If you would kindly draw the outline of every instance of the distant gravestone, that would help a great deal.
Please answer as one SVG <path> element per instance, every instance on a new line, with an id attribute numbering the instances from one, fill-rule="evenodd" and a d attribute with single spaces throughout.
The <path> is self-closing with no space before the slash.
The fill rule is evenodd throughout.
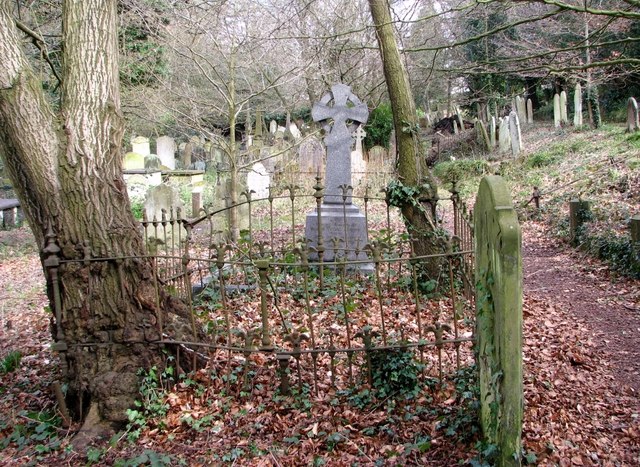
<path id="1" fill-rule="evenodd" d="M 293 138 L 297 141 L 297 140 L 301 139 L 302 135 L 302 134 L 295 122 L 291 122 L 288 127 L 289 131 Z"/>
<path id="2" fill-rule="evenodd" d="M 490 120 L 489 132 L 490 132 L 489 136 L 490 140 L 491 149 L 495 148 L 497 142 L 496 139 L 496 131 L 497 129 L 496 124 L 496 120 L 494 116 L 492 116 Z"/>
<path id="3" fill-rule="evenodd" d="M 574 99 L 574 126 L 579 127 L 583 125 L 582 106 L 582 92 L 580 83 L 577 83 L 575 88 Z"/>
<path id="4" fill-rule="evenodd" d="M 178 191 L 169 185 L 162 184 L 148 189 L 144 203 L 144 207 L 147 218 L 150 221 L 156 220 L 161 222 L 164 209 L 165 215 L 165 219 L 169 220 L 172 214 L 175 219 L 178 207 L 182 210 L 183 206 Z M 158 238 L 166 243 L 170 242 L 172 234 L 175 241 L 178 238 L 186 239 L 186 232 L 183 227 L 176 227 L 184 230 L 178 235 L 178 231 L 174 231 L 170 226 L 157 229 Z M 156 230 L 147 232 L 151 236 L 155 236 Z"/>
<path id="5" fill-rule="evenodd" d="M 159 158 L 160 158 L 161 164 L 171 170 L 175 170 L 175 158 L 176 146 L 175 142 L 173 138 L 169 136 L 163 136 L 156 139 L 156 152 Z"/>
<path id="6" fill-rule="evenodd" d="M 520 96 L 516 96 L 516 109 L 519 121 L 522 122 L 527 122 L 526 117 L 527 119 L 526 112 L 526 105 L 525 100 L 521 97 Z"/>
<path id="7" fill-rule="evenodd" d="M 160 220 L 162 216 L 162 209 L 169 213 L 171 208 L 175 209 L 179 207 L 182 208 L 182 203 L 178 191 L 169 185 L 162 184 L 151 188 L 147 192 L 147 196 L 144 203 L 144 207 L 148 219 L 151 220 L 155 219 Z"/>
<path id="8" fill-rule="evenodd" d="M 381 170 L 384 166 L 385 162 L 388 158 L 388 154 L 386 149 L 381 146 L 374 146 L 368 150 L 368 169 L 371 171 Z"/>
<path id="9" fill-rule="evenodd" d="M 145 156 L 139 153 L 134 152 L 130 152 L 125 154 L 124 161 L 124 170 L 141 170 L 145 169 Z"/>
<path id="10" fill-rule="evenodd" d="M 516 112 L 512 111 L 509 116 L 509 130 L 511 142 L 511 146 L 512 154 L 515 158 L 522 151 L 523 147 L 522 141 L 521 130 L 518 115 Z"/>
<path id="11" fill-rule="evenodd" d="M 256 162 L 251 168 L 247 175 L 247 188 L 255 192 L 254 197 L 257 198 L 264 198 L 268 197 L 269 191 L 269 187 L 271 183 L 270 175 L 265 167 L 261 162 Z"/>
<path id="12" fill-rule="evenodd" d="M 149 138 L 143 136 L 139 136 L 131 139 L 132 148 L 132 152 L 140 154 L 144 156 L 151 154 L 150 147 L 150 143 Z"/>
<path id="13" fill-rule="evenodd" d="M 322 246 L 323 256 L 319 258 L 325 261 L 332 261 L 340 254 L 351 260 L 367 260 L 366 254 L 362 250 L 367 242 L 367 233 L 366 218 L 352 202 L 351 193 L 352 180 L 351 165 L 352 129 L 349 124 L 365 124 L 369 114 L 366 104 L 362 103 L 351 91 L 349 86 L 342 84 L 336 84 L 312 107 L 312 117 L 314 121 L 324 124 L 325 136 L 324 140 L 327 150 L 325 194 L 321 209 L 307 214 L 305 234 L 315 248 Z M 339 239 L 337 244 L 332 240 Z M 363 266 L 358 269 L 368 269 Z"/>
<path id="14" fill-rule="evenodd" d="M 565 91 L 563 90 L 560 94 L 560 119 L 562 124 L 566 124 L 568 123 L 567 102 L 567 95 Z"/>
<path id="15" fill-rule="evenodd" d="M 561 112 L 560 95 L 556 93 L 554 96 L 553 108 L 554 112 L 554 127 L 558 129 L 561 125 Z"/>
<path id="16" fill-rule="evenodd" d="M 505 117 L 500 119 L 499 130 L 499 140 L 498 138 L 500 152 L 506 152 L 510 150 L 511 146 L 511 142 L 509 128 L 509 117 Z"/>
<path id="17" fill-rule="evenodd" d="M 527 123 L 532 124 L 533 122 L 533 104 L 531 99 L 527 99 Z"/>
<path id="18" fill-rule="evenodd" d="M 640 130 L 640 123 L 638 103 L 634 97 L 630 97 L 628 100 L 627 111 L 627 125 L 626 132 L 632 132 Z"/>
<path id="19" fill-rule="evenodd" d="M 325 148 L 320 140 L 312 136 L 306 139 L 300 143 L 298 153 L 298 163 L 301 172 L 319 173 L 323 173 L 324 169 L 324 162 Z"/>
<path id="20" fill-rule="evenodd" d="M 275 120 L 271 120 L 269 126 L 269 130 L 271 134 L 275 134 L 278 129 L 278 125 L 276 121 Z"/>

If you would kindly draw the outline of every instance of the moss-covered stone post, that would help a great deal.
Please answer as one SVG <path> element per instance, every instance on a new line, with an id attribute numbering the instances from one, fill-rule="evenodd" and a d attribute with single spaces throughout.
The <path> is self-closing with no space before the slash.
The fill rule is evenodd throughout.
<path id="1" fill-rule="evenodd" d="M 572 199 L 569 203 L 569 221 L 570 225 L 569 238 L 570 242 L 573 246 L 577 246 L 579 242 L 579 228 L 588 220 L 590 213 L 590 203 L 587 201 L 579 199 Z"/>
<path id="2" fill-rule="evenodd" d="M 502 178 L 498 176 L 487 176 L 481 182 L 474 209 L 476 240 L 476 309 L 477 313 L 476 330 L 481 403 L 481 427 L 486 441 L 497 446 L 499 453 L 496 466 L 521 465 L 521 441 L 523 409 L 522 330 L 522 281 L 521 236 L 520 228 L 510 195 Z"/>
<path id="3" fill-rule="evenodd" d="M 636 215 L 634 215 L 631 219 L 630 227 L 631 233 L 631 239 L 634 244 L 636 244 L 640 245 L 640 214 Z"/>

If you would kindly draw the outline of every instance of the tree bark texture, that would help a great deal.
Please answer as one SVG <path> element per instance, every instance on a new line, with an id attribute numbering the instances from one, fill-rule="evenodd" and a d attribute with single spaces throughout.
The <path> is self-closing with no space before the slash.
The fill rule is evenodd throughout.
<path id="1" fill-rule="evenodd" d="M 116 0 L 68 0 L 63 3 L 63 80 L 60 110 L 57 115 L 47 101 L 40 84 L 20 47 L 21 41 L 12 17 L 9 0 L 0 0 L 0 106 L 0 150 L 30 226 L 39 244 L 44 246 L 48 229 L 56 233 L 61 263 L 58 272 L 60 288 L 61 322 L 55 324 L 62 330 L 53 338 L 64 343 L 61 359 L 69 387 L 67 398 L 76 418 L 81 419 L 91 407 L 97 407 L 104 421 L 122 422 L 138 393 L 138 369 L 161 363 L 159 349 L 149 343 L 160 339 L 158 320 L 162 319 L 150 261 L 131 258 L 145 254 L 142 235 L 130 211 L 128 197 L 122 174 L 121 144 L 123 135 L 123 122 L 120 112 L 116 37 L 117 25 Z M 115 258 L 107 261 L 68 262 L 64 260 L 106 258 Z M 53 308 L 52 286 L 48 287 Z"/>
<path id="2" fill-rule="evenodd" d="M 402 185 L 420 188 L 420 196 L 435 203 L 437 196 L 437 183 L 426 167 L 425 159 L 419 139 L 418 130 L 418 120 L 408 75 L 396 42 L 388 0 L 369 0 L 370 9 L 375 26 L 388 92 L 392 107 L 397 146 L 397 174 Z M 419 207 L 414 203 L 407 202 L 401 207 L 409 233 L 414 239 L 413 244 L 416 255 L 427 255 L 442 252 L 442 244 L 437 237 L 434 224 L 430 214 L 431 208 L 423 205 Z M 440 273 L 440 263 L 434 260 L 427 265 L 427 275 L 434 279 Z"/>

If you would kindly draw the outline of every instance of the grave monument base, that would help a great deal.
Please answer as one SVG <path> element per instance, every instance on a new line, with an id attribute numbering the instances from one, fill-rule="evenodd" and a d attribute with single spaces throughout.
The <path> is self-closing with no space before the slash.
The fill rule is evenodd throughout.
<path id="1" fill-rule="evenodd" d="M 352 204 L 321 204 L 320 218 L 322 223 L 322 235 L 324 250 L 323 263 L 334 263 L 336 255 L 345 257 L 347 262 L 360 261 L 367 261 L 371 259 L 363 249 L 368 242 L 366 219 L 358 207 Z M 307 214 L 305 228 L 305 237 L 310 240 L 309 247 L 318 248 L 318 211 Z M 372 274 L 374 268 L 371 262 L 348 264 L 348 269 Z M 309 256 L 309 261 L 318 261 L 318 255 L 313 250 Z M 341 239 L 334 245 L 333 239 Z"/>

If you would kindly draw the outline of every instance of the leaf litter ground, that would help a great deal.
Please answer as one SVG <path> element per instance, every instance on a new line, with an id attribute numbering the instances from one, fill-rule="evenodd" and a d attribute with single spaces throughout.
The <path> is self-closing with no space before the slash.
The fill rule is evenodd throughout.
<path id="1" fill-rule="evenodd" d="M 525 290 L 524 312 L 525 414 L 523 440 L 525 452 L 535 454 L 539 465 L 640 465 L 640 405 L 638 397 L 640 350 L 640 294 L 637 282 L 617 279 L 602 264 L 558 247 L 548 236 L 542 223 L 526 222 L 523 227 Z M 134 444 L 122 440 L 113 447 L 105 443 L 97 446 L 99 464 L 108 465 L 127 458 L 132 466 L 171 456 L 171 463 L 193 465 L 322 465 L 449 465 L 478 457 L 473 434 L 465 439 L 465 432 L 447 436 L 445 419 L 460 422 L 460 432 L 470 427 L 454 416 L 463 400 L 450 386 L 441 392 L 424 391 L 417 400 L 393 404 L 388 401 L 358 409 L 352 401 L 326 397 L 308 404 L 303 396 L 292 401 L 264 391 L 248 399 L 207 397 L 215 388 L 202 372 L 178 384 L 166 396 L 167 414 L 163 419 L 151 421 Z M 18 350 L 24 355 L 17 370 L 0 376 L 0 447 L 0 463 L 20 465 L 87 465 L 87 456 L 73 452 L 69 442 L 78 425 L 65 430 L 46 420 L 57 412 L 51 384 L 58 377 L 56 359 L 50 352 L 50 320 L 40 264 L 26 229 L 0 232 L 2 263 L 0 267 L 0 316 L 1 332 L 0 358 Z M 436 414 L 428 409 L 437 406 L 446 408 Z M 17 426 L 25 426 L 22 435 L 15 435 Z"/>

